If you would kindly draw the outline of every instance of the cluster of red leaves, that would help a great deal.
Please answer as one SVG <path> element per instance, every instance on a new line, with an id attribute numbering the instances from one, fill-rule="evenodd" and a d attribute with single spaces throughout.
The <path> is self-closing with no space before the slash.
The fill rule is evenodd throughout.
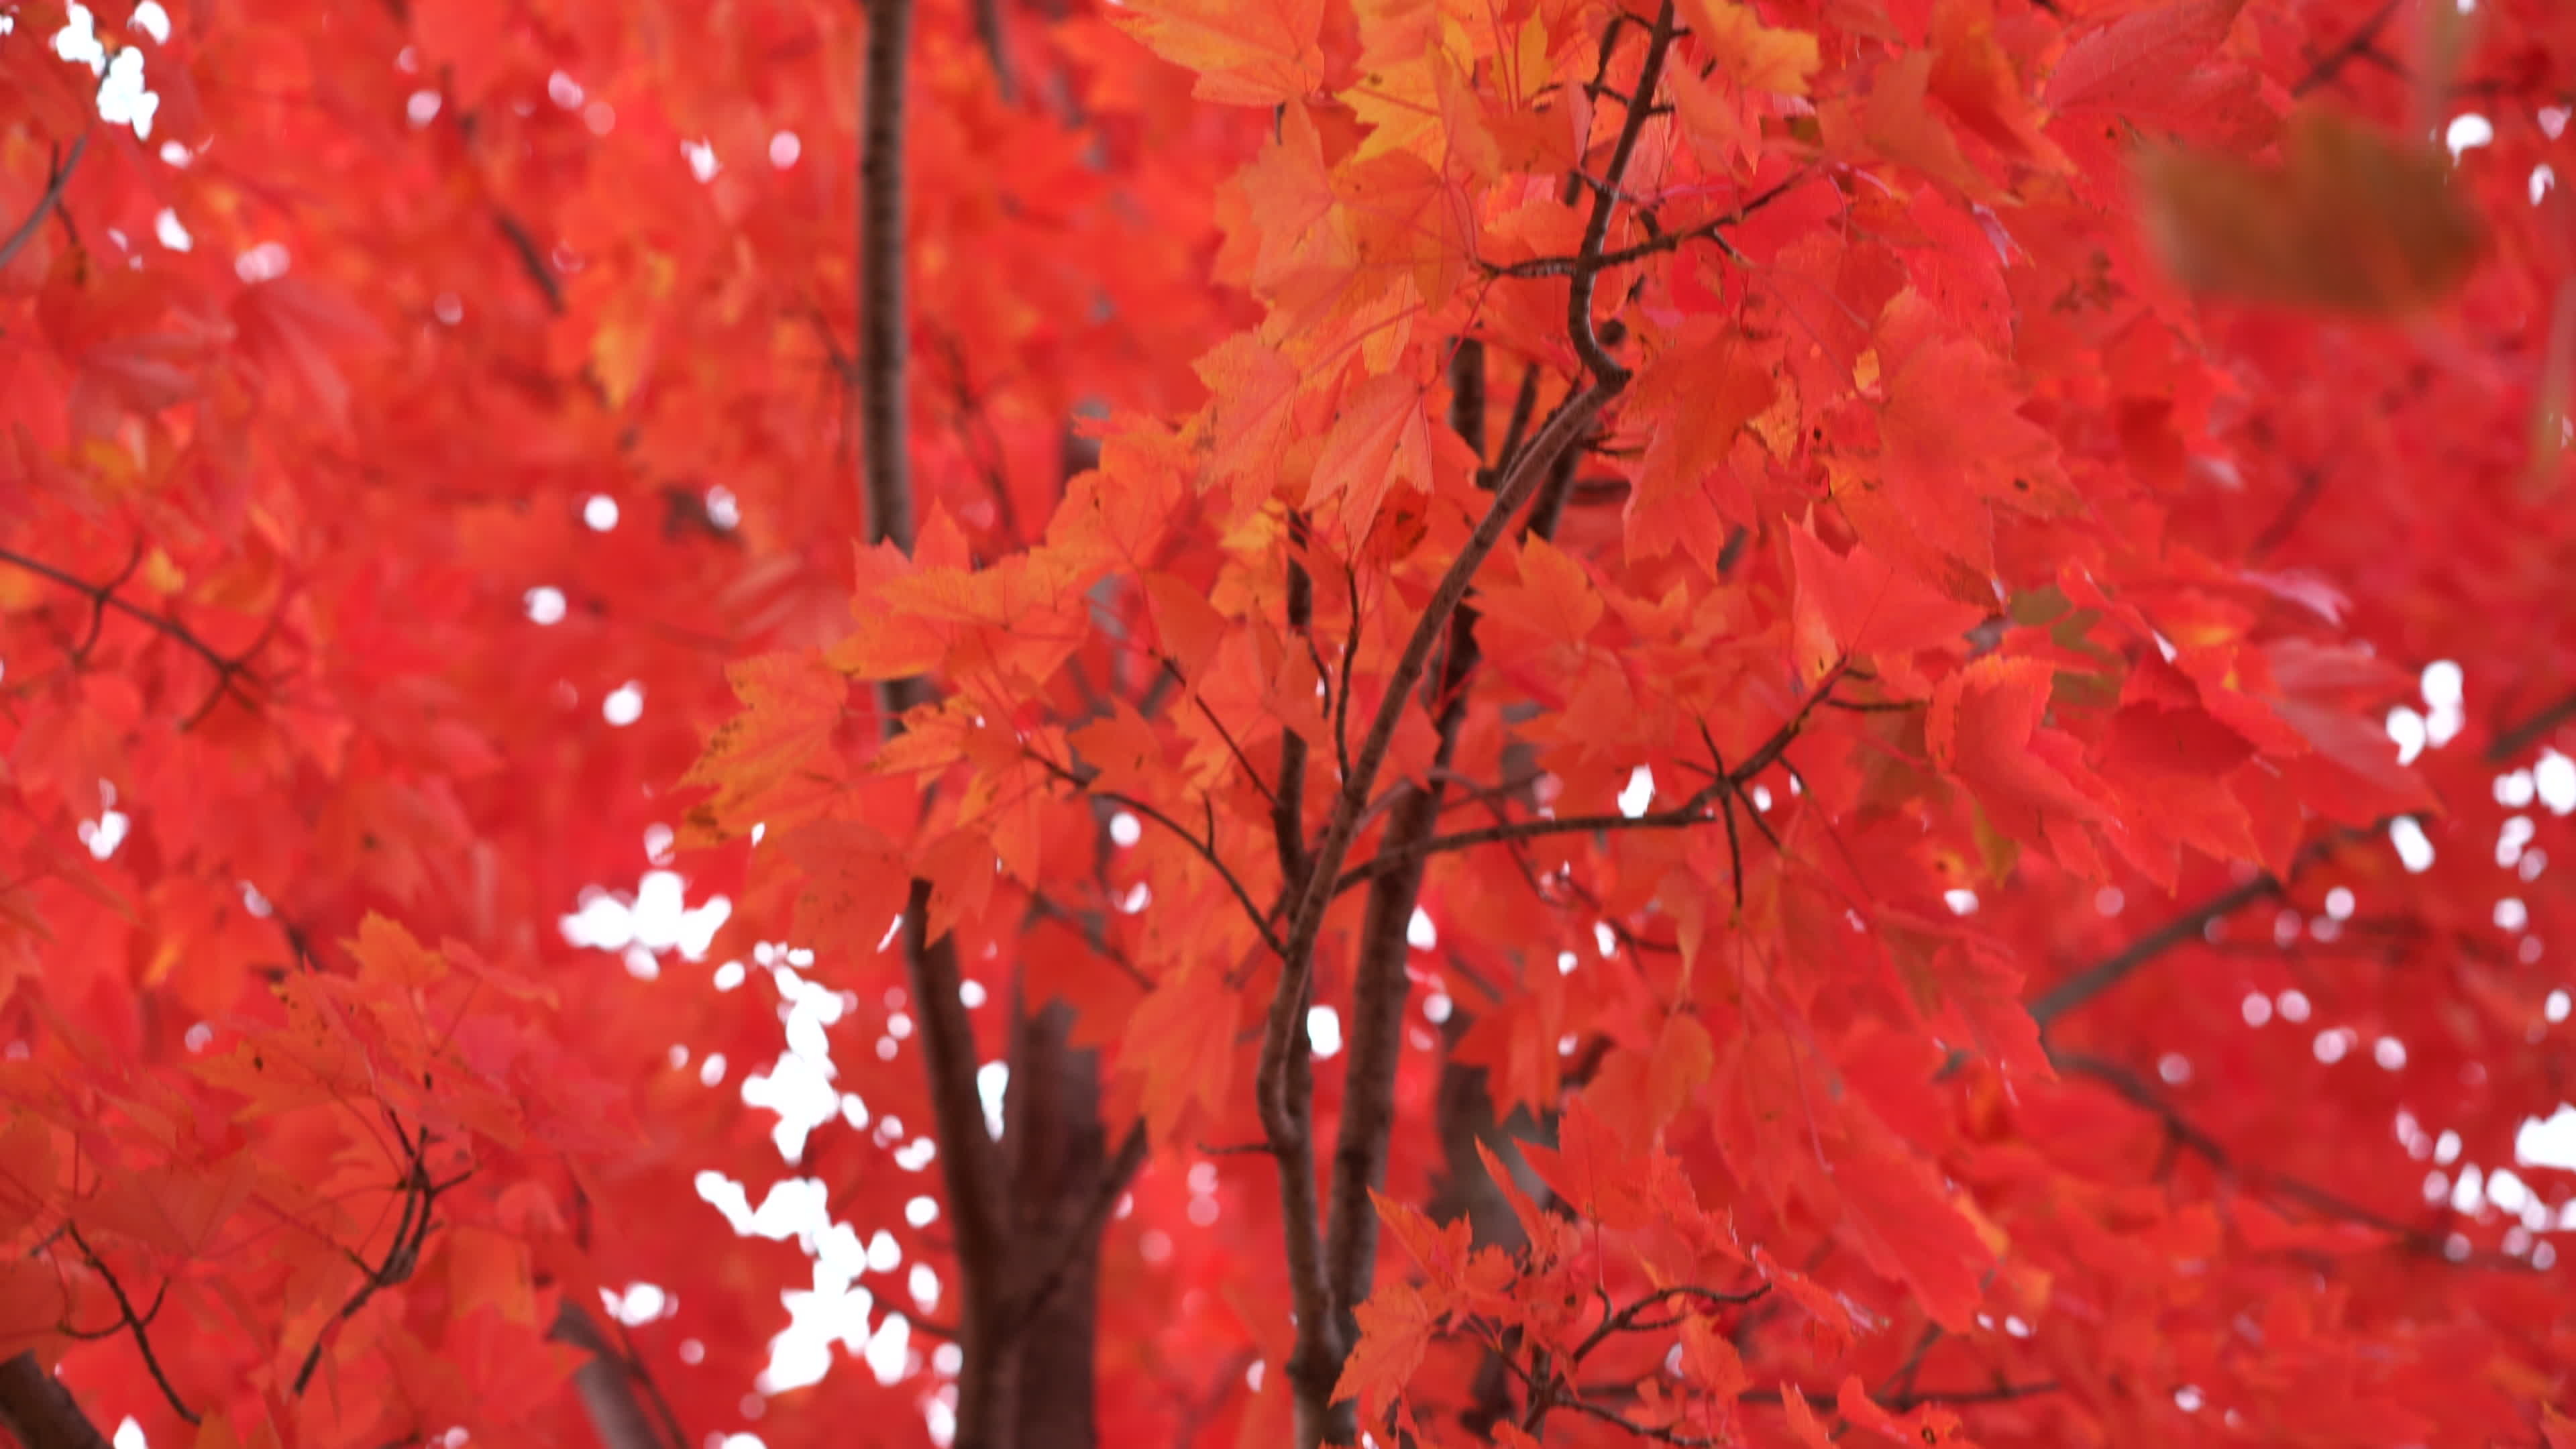
<path id="1" fill-rule="evenodd" d="M 1061 998 L 1153 1152 L 1101 1254 L 1100 1421 L 1115 1439 L 1286 1443 L 1301 1393 L 1432 1443 L 2531 1443 L 2563 1436 L 2576 1324 L 2550 1242 L 2569 1184 L 2530 1167 L 2520 1216 L 2424 1190 L 2432 1146 L 2492 1169 L 2565 1092 L 2566 831 L 2517 785 L 2576 688 L 2576 539 L 2560 467 L 2576 352 L 2576 219 L 2561 186 L 2576 14 L 2551 1 L 2201 0 L 1170 0 L 925 10 L 912 66 L 914 547 L 859 549 L 852 298 L 861 7 L 575 0 L 384 5 L 90 7 L 161 98 L 149 142 L 94 118 L 92 74 L 49 49 L 62 7 L 25 0 L 0 45 L 0 1359 L 26 1350 L 162 1443 L 574 1442 L 580 1312 L 634 1279 L 664 1286 L 671 1313 L 610 1335 L 685 1433 L 914 1443 L 947 1378 L 936 1357 L 745 1403 L 806 1253 L 725 1230 L 695 1181 L 820 1178 L 837 1217 L 950 1274 L 947 1220 L 915 1221 L 927 1100 L 896 927 L 915 878 L 975 986 L 981 1058 L 1001 1058 L 1013 1002 Z M 1334 1374 L 1295 1381 L 1304 1223 L 1273 1084 L 1314 1003 L 1397 1053 L 1377 1203 L 1394 1242 Z M 729 1077 L 777 1054 L 789 939 L 840 1001 L 836 1087 L 859 1100 L 786 1169 Z M 734 912 L 710 952 L 636 973 L 564 942 L 556 919 L 673 846 Z M 1439 1225 L 1446 1067 L 1542 1125 L 1474 1154 L 1505 1213 Z M 2469 681 L 2458 737 L 2403 767 L 2381 724 L 2437 659 Z M 1369 888 L 1418 867 L 1425 920 L 1391 997 L 1366 986 Z M 939 689 L 887 744 L 868 683 L 927 675 Z M 2474 110 L 2492 137 L 2449 161 L 2423 137 Z M 1318 1061 L 1310 1125 L 1328 1141 L 1347 1088 Z M 2384 833 L 2417 816 L 2434 863 L 2409 870 Z"/>

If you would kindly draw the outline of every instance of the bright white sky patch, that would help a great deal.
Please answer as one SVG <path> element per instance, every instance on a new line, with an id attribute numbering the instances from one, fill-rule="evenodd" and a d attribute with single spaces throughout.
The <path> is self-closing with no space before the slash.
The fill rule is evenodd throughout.
<path id="1" fill-rule="evenodd" d="M 2431 867 L 2435 860 L 2434 847 L 2418 822 L 2411 817 L 2401 817 L 2390 827 L 2390 836 L 2405 869 L 2410 873 L 2421 873 Z"/>
<path id="2" fill-rule="evenodd" d="M 644 694 L 640 683 L 629 680 L 603 699 L 602 712 L 604 720 L 613 727 L 626 727 L 640 719 L 644 706 Z"/>
<path id="3" fill-rule="evenodd" d="M 1308 1017 L 1308 1032 L 1314 1056 L 1318 1059 L 1328 1059 L 1338 1054 L 1342 1047 L 1342 1035 L 1337 1011 L 1329 1005 L 1317 1005 L 1310 1009 Z"/>
<path id="4" fill-rule="evenodd" d="M 2554 815 L 2564 816 L 2576 811 L 2576 760 L 2554 749 L 2544 752 L 2532 768 L 2535 792 L 2540 803 Z"/>
<path id="5" fill-rule="evenodd" d="M 1618 796 L 1618 806 L 1623 816 L 1633 819 L 1644 815 L 1650 807 L 1655 789 L 1655 780 L 1651 769 L 1645 766 L 1638 766 Z"/>

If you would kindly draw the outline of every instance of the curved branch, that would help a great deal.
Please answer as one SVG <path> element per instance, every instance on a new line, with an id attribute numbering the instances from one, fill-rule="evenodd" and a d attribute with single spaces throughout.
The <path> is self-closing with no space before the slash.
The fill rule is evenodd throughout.
<path id="1" fill-rule="evenodd" d="M 51 170 L 46 188 L 26 217 L 0 244 L 0 267 L 6 267 L 32 238 L 58 205 L 85 151 L 88 138 L 86 134 L 75 140 L 67 157 Z"/>

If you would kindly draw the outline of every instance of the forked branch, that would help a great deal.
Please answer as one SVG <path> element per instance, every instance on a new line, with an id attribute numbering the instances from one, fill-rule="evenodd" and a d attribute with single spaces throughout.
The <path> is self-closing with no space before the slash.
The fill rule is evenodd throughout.
<path id="1" fill-rule="evenodd" d="M 1256 1081 L 1256 1107 L 1280 1174 L 1281 1217 L 1297 1324 L 1296 1341 L 1288 1365 L 1298 1442 L 1303 1449 L 1322 1443 L 1334 1425 L 1330 1398 L 1346 1352 L 1344 1304 L 1337 1303 L 1315 1175 L 1305 1017 L 1313 996 L 1314 955 L 1348 852 L 1370 809 L 1371 795 L 1401 721 L 1486 558 L 1633 375 L 1607 352 L 1590 312 L 1622 179 L 1639 143 L 1676 29 L 1672 0 L 1658 7 L 1627 115 L 1602 178 L 1590 188 L 1591 206 L 1569 288 L 1567 326 L 1588 378 L 1552 411 L 1503 473 L 1483 514 L 1435 587 L 1386 680 L 1385 693 L 1347 769 L 1293 900 L 1279 977 L 1265 1023 Z M 1602 41 L 1605 61 L 1615 44 L 1615 30 Z M 1336 708 L 1347 708 L 1347 686 Z"/>

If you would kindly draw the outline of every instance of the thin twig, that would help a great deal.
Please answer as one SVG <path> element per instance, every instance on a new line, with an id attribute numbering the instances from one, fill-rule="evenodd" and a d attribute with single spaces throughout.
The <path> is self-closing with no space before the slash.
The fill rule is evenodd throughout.
<path id="1" fill-rule="evenodd" d="M 124 599 L 116 591 L 126 575 L 107 585 L 92 585 L 71 574 L 12 550 L 0 547 L 0 562 L 11 564 L 89 597 L 95 610 L 115 609 L 177 642 L 208 664 L 216 673 L 215 685 L 207 700 L 187 719 L 188 726 L 202 720 L 214 702 L 229 694 L 254 711 L 258 703 L 236 688 L 236 681 L 247 681 L 256 687 L 263 682 L 246 667 L 270 635 L 268 630 L 241 656 L 226 656 L 185 626 Z"/>
<path id="2" fill-rule="evenodd" d="M 152 1345 L 148 1331 L 149 1320 L 157 1315 L 158 1301 L 152 1313 L 138 1314 L 117 1276 L 91 1247 L 76 1226 L 67 1222 L 64 1228 L 70 1240 L 109 1289 L 119 1309 L 122 1323 L 129 1328 L 147 1369 L 170 1407 L 187 1423 L 194 1425 L 201 1423 L 201 1416 L 184 1401 L 170 1381 Z"/>
<path id="3" fill-rule="evenodd" d="M 33 237 L 60 202 L 86 149 L 88 137 L 86 132 L 75 140 L 67 156 L 50 169 L 47 186 L 23 221 L 0 244 L 0 268 L 5 268 Z"/>
<path id="4" fill-rule="evenodd" d="M 2172 1143 L 2202 1158 L 2223 1177 L 2251 1189 L 2295 1201 L 2328 1218 L 2387 1233 L 2416 1253 L 2460 1266 L 2512 1272 L 2539 1272 L 2530 1261 L 2500 1252 L 2474 1251 L 2455 1257 L 2445 1234 L 2414 1226 L 2368 1208 L 2303 1179 L 2243 1161 L 2187 1117 L 2139 1075 L 2116 1062 L 2082 1053 L 2052 1053 L 2052 1062 L 2063 1072 L 2092 1079 L 2159 1120 Z"/>
<path id="5" fill-rule="evenodd" d="M 1809 173 L 1801 171 L 1771 186 L 1720 217 L 1623 248 L 1604 252 L 1595 261 L 1604 269 L 1628 264 L 1676 250 L 1694 240 L 1709 239 L 1723 242 L 1722 230 L 1738 225 L 1809 179 Z M 1518 278 L 1572 275 L 1581 261 L 1580 257 L 1561 256 L 1537 258 L 1486 268 L 1491 275 Z"/>
<path id="6" fill-rule="evenodd" d="M 1647 119 L 1642 106 L 1631 107 L 1609 162 L 1607 186 L 1595 191 L 1569 293 L 1568 329 L 1591 381 L 1561 402 L 1497 483 L 1491 503 L 1437 584 L 1387 679 L 1384 696 L 1347 770 L 1290 918 L 1287 945 L 1265 1025 L 1256 1080 L 1256 1104 L 1280 1171 L 1281 1219 L 1298 1328 L 1289 1364 L 1297 1442 L 1304 1449 L 1322 1442 L 1333 1420 L 1331 1394 L 1347 1348 L 1329 1269 L 1311 1145 L 1310 1054 L 1305 1041 L 1305 1017 L 1312 1001 L 1314 954 L 1346 855 L 1371 805 L 1372 791 L 1405 710 L 1484 562 L 1508 528 L 1632 376 L 1604 350 L 1589 311 L 1618 188 Z M 1635 95 L 1651 100 L 1675 31 L 1673 2 L 1663 0 L 1651 32 Z M 1618 26 L 1602 39 L 1605 62 Z"/>
<path id="7" fill-rule="evenodd" d="M 1057 778 L 1085 791 L 1096 799 L 1110 801 L 1171 831 L 1185 842 L 1218 873 L 1268 946 L 1276 953 L 1285 948 L 1273 929 L 1267 912 L 1258 904 L 1242 881 L 1216 850 L 1213 837 L 1203 840 L 1168 813 L 1142 799 L 1119 792 L 1094 788 L 1092 781 L 1097 775 L 1078 771 L 1032 751 L 1027 756 Z"/>

